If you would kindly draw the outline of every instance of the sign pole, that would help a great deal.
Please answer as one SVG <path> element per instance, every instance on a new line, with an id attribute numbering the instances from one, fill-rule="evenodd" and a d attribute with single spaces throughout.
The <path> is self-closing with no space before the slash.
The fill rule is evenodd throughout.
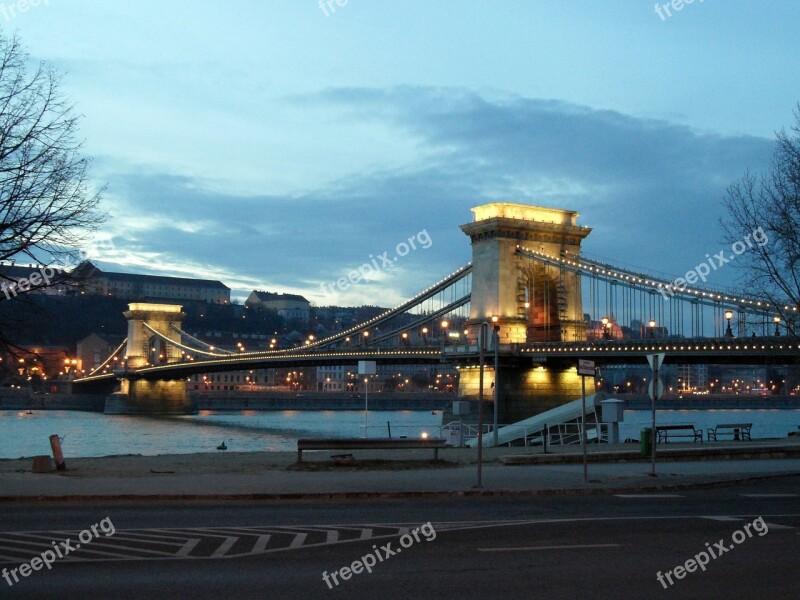
<path id="1" fill-rule="evenodd" d="M 653 392 L 651 395 L 651 471 L 650 475 L 654 477 L 656 476 L 656 445 L 657 441 L 656 428 L 656 398 L 658 387 L 659 363 L 659 355 L 654 355 L 653 359 L 652 376 Z"/>
<path id="2" fill-rule="evenodd" d="M 586 376 L 581 374 L 582 384 L 582 440 L 584 484 L 588 485 L 588 459 L 587 455 L 586 424 L 586 391 L 585 382 Z"/>
<path id="3" fill-rule="evenodd" d="M 664 361 L 665 353 L 660 353 L 656 354 L 651 354 L 646 356 L 652 370 L 652 378 L 649 387 L 649 393 L 651 400 L 651 429 L 650 433 L 651 449 L 651 476 L 656 476 L 656 446 L 657 442 L 656 421 L 656 400 L 660 399 L 663 393 L 663 386 L 659 379 L 659 370 Z"/>
<path id="4" fill-rule="evenodd" d="M 581 375 L 582 387 L 582 393 L 581 397 L 582 401 L 581 432 L 582 442 L 583 462 L 584 484 L 588 486 L 588 466 L 587 443 L 586 410 L 586 387 L 585 382 L 586 376 L 595 376 L 595 361 L 583 360 L 578 361 L 577 373 Z"/>

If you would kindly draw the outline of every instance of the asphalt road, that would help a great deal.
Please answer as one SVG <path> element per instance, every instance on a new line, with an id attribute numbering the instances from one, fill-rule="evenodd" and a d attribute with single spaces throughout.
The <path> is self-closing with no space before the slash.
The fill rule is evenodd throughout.
<path id="1" fill-rule="evenodd" d="M 797 598 L 800 594 L 796 552 L 800 544 L 800 478 L 792 477 L 739 486 L 665 494 L 320 502 L 69 504 L 0 505 L 0 598 L 148 599 L 347 598 L 568 598 Z M 346 573 L 356 560 L 369 565 L 372 572 Z"/>

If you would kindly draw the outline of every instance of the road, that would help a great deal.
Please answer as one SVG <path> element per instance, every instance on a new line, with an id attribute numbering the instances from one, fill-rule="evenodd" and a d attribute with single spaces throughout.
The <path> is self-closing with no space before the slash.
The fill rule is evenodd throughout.
<path id="1" fill-rule="evenodd" d="M 0 582 L 0 598 L 161 599 L 369 598 L 385 600 L 397 598 L 659 598 L 796 598 L 800 592 L 800 577 L 796 569 L 800 530 L 800 476 L 738 486 L 664 494 L 468 498 L 464 499 L 216 503 L 4 504 L 0 516 L 0 568 L 6 569 Z M 360 560 L 371 569 L 354 574 L 340 570 Z M 38 568 L 23 576 L 23 562 Z M 49 571 L 40 559 L 44 556 L 51 564 Z"/>

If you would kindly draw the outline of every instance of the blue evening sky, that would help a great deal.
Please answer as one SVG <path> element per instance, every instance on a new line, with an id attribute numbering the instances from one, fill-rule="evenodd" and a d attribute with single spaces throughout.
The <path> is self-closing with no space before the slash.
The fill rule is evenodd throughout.
<path id="1" fill-rule="evenodd" d="M 580 223 L 595 228 L 583 247 L 587 254 L 650 271 L 681 275 L 722 247 L 718 225 L 724 189 L 749 169 L 757 172 L 769 167 L 775 131 L 791 124 L 800 93 L 800 4 L 795 0 L 697 0 L 660 18 L 652 0 L 346 0 L 275 0 L 230 2 L 183 0 L 44 0 L 22 12 L 6 0 L 0 13 L 3 35 L 16 31 L 34 60 L 46 60 L 63 73 L 63 87 L 84 117 L 80 126 L 97 185 L 108 184 L 104 204 L 112 219 L 103 227 L 99 256 L 110 269 L 221 279 L 241 298 L 254 288 L 302 293 L 317 304 L 394 304 L 470 260 L 470 247 L 457 226 L 471 220 L 470 207 L 491 201 L 520 202 L 580 211 Z M 371 281 L 342 290 L 321 287 L 363 264 L 424 230 L 433 243 L 413 251 Z M 730 285 L 736 269 L 717 271 L 711 284 Z"/>

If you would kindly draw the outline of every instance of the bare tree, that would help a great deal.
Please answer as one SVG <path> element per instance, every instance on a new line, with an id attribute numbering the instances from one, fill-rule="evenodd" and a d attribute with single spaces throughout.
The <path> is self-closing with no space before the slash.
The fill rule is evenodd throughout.
<path id="1" fill-rule="evenodd" d="M 759 176 L 748 173 L 727 189 L 724 199 L 728 214 L 722 222 L 726 240 L 732 243 L 754 237 L 754 232 L 763 232 L 764 243 L 753 245 L 751 249 L 737 258 L 737 266 L 742 269 L 744 282 L 750 294 L 768 299 L 785 324 L 790 334 L 797 337 L 800 332 L 800 103 L 794 112 L 795 123 L 789 132 L 782 130 L 776 134 L 776 146 L 770 171 Z"/>
<path id="2" fill-rule="evenodd" d="M 16 37 L 7 38 L 0 35 L 0 261 L 19 260 L 41 264 L 51 264 L 56 256 L 63 259 L 78 256 L 78 250 L 104 219 L 98 209 L 100 190 L 94 190 L 89 179 L 89 160 L 80 156 L 81 143 L 77 138 L 78 118 L 71 103 L 61 94 L 59 77 L 52 68 L 42 62 L 32 70 L 28 64 L 29 58 Z M 0 302 L 10 299 L 19 300 L 26 297 L 27 290 L 14 289 L 14 295 L 0 295 Z M 0 346 L 9 340 L 8 324 L 0 321 Z M 10 285 L 15 282 L 0 272 L 0 278 Z M 42 281 L 35 289 L 46 287 L 48 282 Z"/>

